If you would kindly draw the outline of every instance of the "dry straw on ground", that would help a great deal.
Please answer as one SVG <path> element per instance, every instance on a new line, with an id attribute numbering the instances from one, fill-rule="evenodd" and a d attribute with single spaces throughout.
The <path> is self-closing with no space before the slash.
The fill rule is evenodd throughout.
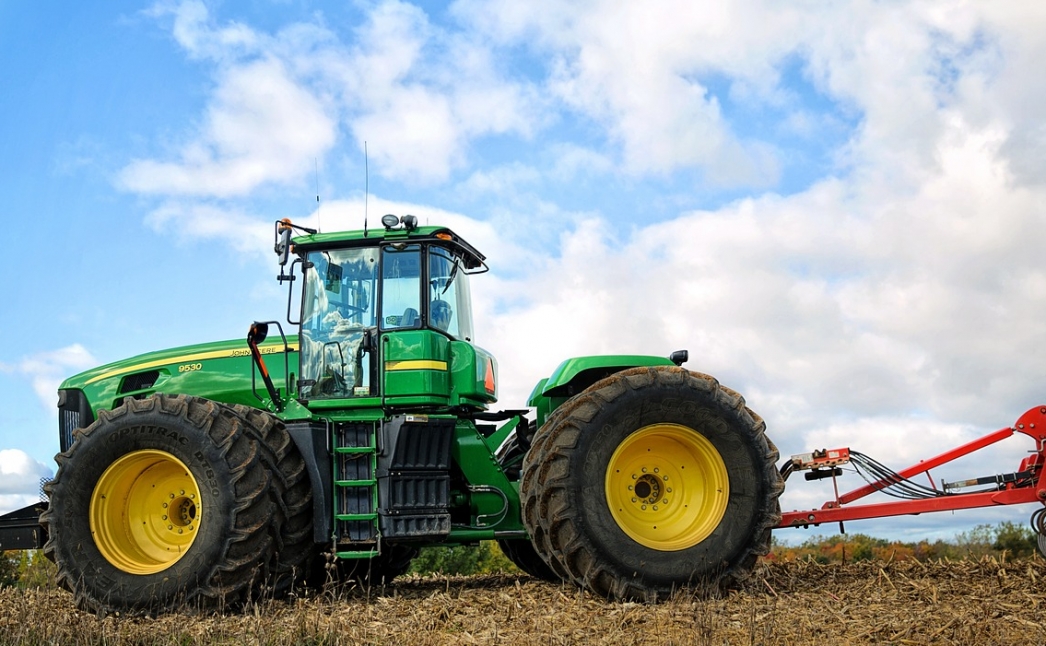
<path id="1" fill-rule="evenodd" d="M 610 603 L 570 587 L 545 584 L 526 577 L 498 576 L 407 579 L 379 590 L 341 589 L 307 598 L 255 604 L 243 612 L 220 615 L 177 613 L 154 618 L 99 617 L 74 610 L 71 596 L 58 590 L 0 590 L 0 644 L 147 644 L 188 646 L 198 644 L 319 645 L 400 644 L 604 644 L 618 646 L 643 644 L 1046 644 L 1046 561 L 1039 559 L 1006 563 L 989 560 L 925 564 L 913 561 L 826 565 L 795 563 L 763 565 L 748 588 L 706 600 L 683 594 L 664 604 Z"/>

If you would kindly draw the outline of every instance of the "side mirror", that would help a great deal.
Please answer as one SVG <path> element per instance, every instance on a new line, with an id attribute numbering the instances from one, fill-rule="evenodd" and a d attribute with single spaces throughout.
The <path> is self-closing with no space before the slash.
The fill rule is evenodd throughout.
<path id="1" fill-rule="evenodd" d="M 263 323 L 255 322 L 250 327 L 247 339 L 249 344 L 257 345 L 262 343 L 267 338 L 268 328 L 268 323 Z"/>
<path id="2" fill-rule="evenodd" d="M 278 256 L 278 263 L 281 267 L 286 265 L 290 254 L 292 229 L 289 223 L 277 222 L 278 236 L 278 241 L 274 249 Z"/>

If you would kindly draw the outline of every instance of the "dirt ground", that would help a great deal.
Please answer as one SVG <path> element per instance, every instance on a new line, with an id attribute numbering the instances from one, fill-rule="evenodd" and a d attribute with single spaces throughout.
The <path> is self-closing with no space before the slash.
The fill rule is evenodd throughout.
<path id="1" fill-rule="evenodd" d="M 913 561 L 820 565 L 812 563 L 772 563 L 761 565 L 747 588 L 704 599 L 685 592 L 662 604 L 611 603 L 571 587 L 548 584 L 523 576 L 441 577 L 405 579 L 380 589 L 343 588 L 308 597 L 254 604 L 242 612 L 223 614 L 174 613 L 155 618 L 101 617 L 74 609 L 70 594 L 55 590 L 0 589 L 0 644 L 257 644 L 261 645 L 320 644 L 536 644 L 611 644 L 617 646 L 651 644 L 1046 644 L 1046 561 L 1038 559 L 1005 563 L 987 560 L 925 564 Z"/>

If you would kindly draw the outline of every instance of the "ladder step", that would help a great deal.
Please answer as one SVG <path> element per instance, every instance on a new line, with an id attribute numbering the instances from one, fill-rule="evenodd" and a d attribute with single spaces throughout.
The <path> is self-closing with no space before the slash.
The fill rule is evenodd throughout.
<path id="1" fill-rule="evenodd" d="M 370 446 L 364 447 L 334 447 L 334 453 L 359 454 L 372 454 L 376 452 L 376 447 Z"/>
<path id="2" fill-rule="evenodd" d="M 334 516 L 336 521 L 378 521 L 378 513 L 336 513 Z"/>
<path id="3" fill-rule="evenodd" d="M 371 551 L 379 535 L 377 505 L 378 486 L 377 475 L 377 439 L 375 423 L 340 423 L 335 426 L 333 452 L 336 456 L 334 462 L 334 517 L 338 542 L 347 542 L 337 554 L 339 558 L 363 559 L 378 555 L 378 551 Z"/>
<path id="4" fill-rule="evenodd" d="M 364 559 L 376 557 L 380 555 L 380 552 L 376 550 L 366 550 L 362 551 L 342 552 L 335 553 L 338 558 L 345 559 Z"/>
<path id="5" fill-rule="evenodd" d="M 369 487 L 377 484 L 377 480 L 373 479 L 363 479 L 361 480 L 339 480 L 335 481 L 335 485 L 341 487 Z"/>

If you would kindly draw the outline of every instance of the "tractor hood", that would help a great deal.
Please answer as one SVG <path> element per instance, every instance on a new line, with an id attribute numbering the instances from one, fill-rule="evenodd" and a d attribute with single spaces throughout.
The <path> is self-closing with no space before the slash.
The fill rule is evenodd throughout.
<path id="1" fill-rule="evenodd" d="M 158 392 L 173 393 L 187 393 L 227 403 L 237 403 L 259 406 L 259 399 L 253 394 L 257 388 L 260 395 L 264 390 L 260 380 L 252 384 L 253 364 L 245 338 L 178 347 L 139 355 L 91 369 L 66 379 L 59 388 L 60 400 L 66 399 L 65 391 L 79 391 L 90 403 L 92 418 L 99 410 L 115 408 L 127 397 L 143 398 Z M 278 387 L 284 387 L 288 372 L 296 370 L 298 337 L 288 337 L 288 352 L 284 363 L 284 343 L 278 339 L 263 344 L 260 349 L 267 357 L 271 374 Z"/>

